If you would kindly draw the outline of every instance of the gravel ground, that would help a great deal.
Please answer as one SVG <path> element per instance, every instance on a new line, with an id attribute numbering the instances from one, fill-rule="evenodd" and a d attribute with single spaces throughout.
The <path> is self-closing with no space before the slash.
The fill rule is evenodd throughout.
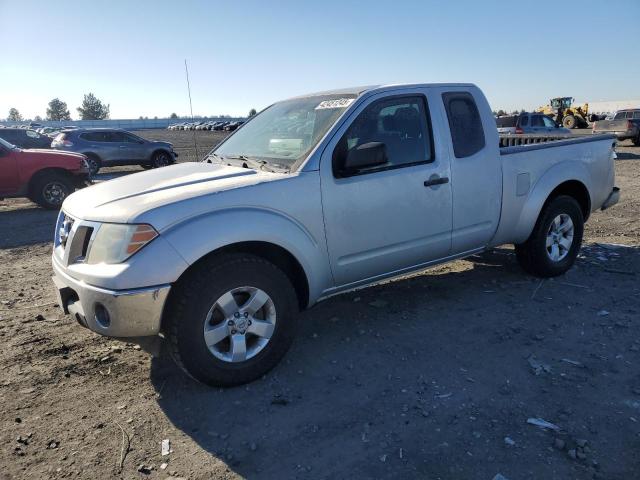
<path id="1" fill-rule="evenodd" d="M 499 473 L 510 479 L 639 479 L 640 414 L 640 148 L 620 147 L 616 181 L 623 191 L 621 203 L 609 211 L 594 214 L 587 225 L 584 247 L 575 267 L 563 277 L 542 282 L 523 274 L 508 247 L 436 268 L 388 284 L 334 297 L 302 314 L 299 337 L 283 362 L 263 379 L 246 386 L 226 390 L 206 388 L 183 376 L 168 360 L 151 358 L 136 346 L 100 337 L 83 329 L 58 311 L 50 278 L 51 238 L 56 215 L 21 199 L 0 202 L 0 335 L 4 347 L 0 352 L 0 478 L 191 478 L 361 478 L 492 479 Z M 173 140 L 182 160 L 191 158 L 192 132 L 143 132 L 143 136 Z M 221 138 L 218 133 L 196 132 L 199 148 L 205 151 Z M 136 167 L 109 169 L 108 174 L 133 171 Z M 169 454 L 162 455 L 162 440 L 169 440 Z"/>

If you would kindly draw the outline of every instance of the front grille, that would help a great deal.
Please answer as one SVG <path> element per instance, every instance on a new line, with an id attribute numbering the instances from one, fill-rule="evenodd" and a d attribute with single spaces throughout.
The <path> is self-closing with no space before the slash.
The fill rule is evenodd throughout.
<path id="1" fill-rule="evenodd" d="M 94 229 L 93 227 L 81 225 L 76 230 L 72 238 L 68 244 L 68 264 L 83 262 L 86 256 L 88 248 Z"/>

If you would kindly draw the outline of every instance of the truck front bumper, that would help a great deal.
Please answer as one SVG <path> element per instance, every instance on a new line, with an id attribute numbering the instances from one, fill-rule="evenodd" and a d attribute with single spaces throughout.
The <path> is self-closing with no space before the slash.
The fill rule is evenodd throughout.
<path id="1" fill-rule="evenodd" d="M 108 290 L 93 286 L 77 280 L 66 274 L 54 259 L 53 263 L 54 275 L 52 279 L 56 288 L 59 304 L 65 314 L 71 314 L 83 326 L 99 334 L 112 337 L 141 337 L 157 335 L 160 331 L 161 320 L 164 307 L 171 285 L 162 285 L 132 290 Z"/>
<path id="2" fill-rule="evenodd" d="M 618 203 L 620 198 L 620 188 L 614 186 L 611 192 L 603 204 L 600 210 L 604 210 Z"/>

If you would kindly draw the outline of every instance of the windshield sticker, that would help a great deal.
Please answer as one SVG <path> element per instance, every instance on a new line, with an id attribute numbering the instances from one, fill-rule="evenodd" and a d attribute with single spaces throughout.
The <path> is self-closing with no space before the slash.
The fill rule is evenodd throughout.
<path id="1" fill-rule="evenodd" d="M 354 100 L 353 98 L 341 98 L 338 99 L 322 101 L 319 105 L 315 107 L 315 110 L 325 109 L 329 109 L 344 108 L 350 105 Z"/>

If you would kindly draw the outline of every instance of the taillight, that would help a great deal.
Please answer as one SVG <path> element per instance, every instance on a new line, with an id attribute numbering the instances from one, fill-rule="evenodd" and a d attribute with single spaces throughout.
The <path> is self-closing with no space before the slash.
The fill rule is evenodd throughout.
<path id="1" fill-rule="evenodd" d="M 516 126 L 515 133 L 518 134 L 523 134 L 524 132 L 522 128 L 518 126 L 517 128 Z"/>
<path id="2" fill-rule="evenodd" d="M 63 146 L 66 147 L 72 147 L 73 145 L 73 143 L 68 140 L 63 140 L 59 143 Z"/>

